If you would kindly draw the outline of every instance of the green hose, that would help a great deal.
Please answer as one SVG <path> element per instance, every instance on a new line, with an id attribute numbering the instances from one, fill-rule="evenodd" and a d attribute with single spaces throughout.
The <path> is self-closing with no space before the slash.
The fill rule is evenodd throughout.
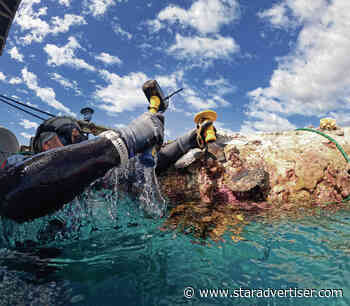
<path id="1" fill-rule="evenodd" d="M 344 150 L 338 143 L 336 140 L 331 137 L 320 131 L 309 128 L 299 128 L 295 130 L 298 131 L 308 131 L 316 133 L 326 138 L 336 145 L 336 146 L 338 149 L 340 151 L 347 162 L 348 163 L 350 163 L 350 159 Z M 340 203 L 345 203 L 350 201 L 350 194 L 349 196 L 342 200 Z M 326 202 L 328 203 L 323 203 L 326 204 L 334 204 L 339 202 Z"/>
<path id="2" fill-rule="evenodd" d="M 322 132 L 320 132 L 320 131 L 308 128 L 299 128 L 295 130 L 298 131 L 308 131 L 316 133 L 326 138 L 336 145 L 336 146 L 338 149 L 340 151 L 347 162 L 350 163 L 350 159 L 343 149 L 337 142 L 336 140 Z"/>

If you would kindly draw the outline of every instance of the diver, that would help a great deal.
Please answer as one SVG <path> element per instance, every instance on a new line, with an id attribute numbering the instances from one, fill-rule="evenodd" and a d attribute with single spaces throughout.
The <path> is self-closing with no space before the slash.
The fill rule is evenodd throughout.
<path id="1" fill-rule="evenodd" d="M 83 134 L 76 120 L 69 117 L 54 117 L 43 122 L 38 128 L 33 142 L 34 156 L 13 165 L 9 164 L 0 172 L 0 215 L 16 221 L 20 223 L 41 217 L 59 210 L 65 204 L 70 202 L 95 180 L 102 177 L 112 168 L 126 165 L 129 159 L 155 146 L 159 148 L 156 172 L 158 174 L 165 170 L 173 163 L 189 150 L 198 146 L 198 127 L 168 144 L 162 147 L 164 136 L 164 116 L 159 112 L 155 114 L 145 113 L 124 128 L 102 132 L 98 137 L 90 140 Z M 211 122 L 207 121 L 199 128 L 202 132 Z"/>

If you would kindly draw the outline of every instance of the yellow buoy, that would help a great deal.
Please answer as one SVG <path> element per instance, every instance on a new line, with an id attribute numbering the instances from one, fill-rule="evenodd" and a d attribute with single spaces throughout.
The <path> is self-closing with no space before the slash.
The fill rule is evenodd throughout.
<path id="1" fill-rule="evenodd" d="M 326 130 L 335 130 L 336 128 L 336 120 L 331 118 L 322 118 L 324 119 L 320 119 L 320 128 Z"/>
<path id="2" fill-rule="evenodd" d="M 208 120 L 212 121 L 213 123 L 217 118 L 217 114 L 215 111 L 209 110 L 204 110 L 206 111 L 202 111 L 196 114 L 194 118 L 194 122 L 198 125 L 199 124 L 201 124 Z M 206 131 L 204 132 L 205 142 L 207 143 L 211 142 L 216 141 L 216 137 L 214 128 L 212 124 L 211 125 L 207 127 Z"/>

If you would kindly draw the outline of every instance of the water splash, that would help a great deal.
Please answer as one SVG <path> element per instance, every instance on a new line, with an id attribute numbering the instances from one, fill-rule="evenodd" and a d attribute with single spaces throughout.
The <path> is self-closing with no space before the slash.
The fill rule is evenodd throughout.
<path id="1" fill-rule="evenodd" d="M 132 196 L 134 200 L 137 200 L 137 204 L 141 211 L 146 217 L 159 218 L 163 217 L 165 215 L 167 204 L 160 192 L 159 184 L 156 176 L 154 167 L 148 167 L 143 164 L 140 159 L 139 155 L 134 158 L 129 160 L 127 166 L 119 168 L 114 168 L 109 175 L 109 180 L 113 182 L 114 190 L 115 193 L 125 194 L 126 193 Z"/>
<path id="2" fill-rule="evenodd" d="M 54 214 L 21 224 L 6 219 L 0 218 L 0 247 L 16 247 L 16 245 L 31 241 L 41 244 L 51 241 L 73 240 L 88 239 L 96 231 L 104 231 L 116 228 L 121 221 L 121 207 L 124 207 L 131 212 L 126 214 L 131 221 L 135 214 L 156 219 L 163 217 L 166 212 L 166 202 L 160 192 L 159 185 L 153 167 L 146 167 L 140 162 L 139 155 L 129 161 L 125 167 L 113 168 L 102 178 L 96 181 L 92 184 L 81 194 Z"/>
<path id="3" fill-rule="evenodd" d="M 154 167 L 144 167 L 139 158 L 137 158 L 136 161 L 136 167 L 135 165 L 137 176 L 137 183 L 141 191 L 139 197 L 139 204 L 146 214 L 154 218 L 160 218 L 164 216 L 166 211 L 167 205 L 166 201 L 162 196 L 160 190 L 158 181 L 156 176 Z"/>

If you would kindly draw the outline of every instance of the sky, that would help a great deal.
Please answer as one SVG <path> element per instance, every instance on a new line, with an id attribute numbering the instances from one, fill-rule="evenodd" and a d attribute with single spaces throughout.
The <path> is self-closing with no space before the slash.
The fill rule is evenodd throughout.
<path id="1" fill-rule="evenodd" d="M 195 127 L 193 117 L 197 112 L 207 109 L 215 110 L 219 116 L 214 126 L 227 132 L 249 133 L 288 130 L 312 125 L 317 127 L 321 118 L 328 117 L 335 118 L 340 126 L 350 125 L 350 0 L 280 0 L 276 1 L 226 0 L 85 0 L 81 1 L 63 0 L 22 0 L 0 60 L 0 93 L 56 115 L 68 115 L 80 119 L 80 108 L 88 106 L 95 110 L 93 122 L 113 128 L 123 127 L 147 110 L 148 103 L 142 91 L 143 82 L 155 78 L 167 95 L 179 88 L 185 89 L 171 99 L 165 114 L 166 139 L 173 139 Z M 28 144 L 40 120 L 0 103 L 0 124 L 14 132 L 21 144 Z"/>

